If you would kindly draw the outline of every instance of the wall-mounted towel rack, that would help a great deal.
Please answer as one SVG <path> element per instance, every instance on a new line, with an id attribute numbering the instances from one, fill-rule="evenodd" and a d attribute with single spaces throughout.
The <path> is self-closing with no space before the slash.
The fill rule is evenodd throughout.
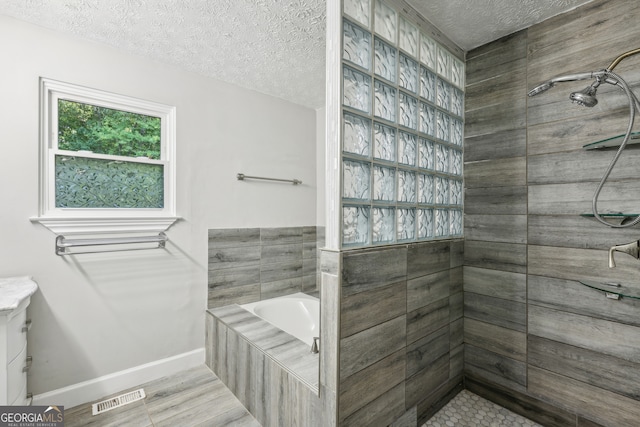
<path id="1" fill-rule="evenodd" d="M 166 243 L 169 239 L 164 232 L 160 232 L 157 236 L 121 237 L 113 238 L 77 239 L 68 239 L 61 235 L 56 236 L 56 255 L 60 256 L 104 252 L 112 252 L 130 250 L 151 249 L 164 248 Z M 101 247 L 115 245 L 138 244 L 143 244 L 146 243 L 157 243 L 157 246 L 146 247 L 124 248 L 113 249 L 113 248 L 106 249 L 102 248 L 97 250 L 85 251 L 69 251 L 70 248 L 77 247 L 99 246 Z"/>
<path id="2" fill-rule="evenodd" d="M 294 185 L 302 184 L 302 181 L 297 179 L 289 179 L 269 178 L 265 177 L 249 176 L 242 173 L 238 173 L 237 175 L 237 179 L 240 180 L 250 179 L 265 180 L 271 181 L 286 182 L 292 183 Z"/>

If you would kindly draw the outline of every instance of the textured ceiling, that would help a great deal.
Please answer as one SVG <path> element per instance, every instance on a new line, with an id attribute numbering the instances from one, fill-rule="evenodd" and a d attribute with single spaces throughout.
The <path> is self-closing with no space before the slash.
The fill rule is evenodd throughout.
<path id="1" fill-rule="evenodd" d="M 324 106 L 325 44 L 325 0 L 42 0 L 0 0 L 0 13 L 42 26 L 113 46 L 143 56 L 309 107 L 316 108 Z M 591 0 L 407 0 L 413 7 L 452 40 L 466 51 L 575 7 Z"/>

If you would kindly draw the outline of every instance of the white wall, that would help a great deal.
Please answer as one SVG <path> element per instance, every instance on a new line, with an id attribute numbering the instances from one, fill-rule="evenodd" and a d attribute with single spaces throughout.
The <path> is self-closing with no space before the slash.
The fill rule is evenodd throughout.
<path id="1" fill-rule="evenodd" d="M 37 395 L 61 397 L 58 390 L 84 382 L 94 383 L 89 389 L 111 393 L 114 385 L 102 379 L 110 375 L 187 354 L 185 364 L 200 361 L 204 338 L 204 315 L 207 293 L 207 228 L 302 226 L 316 224 L 316 112 L 281 100 L 210 79 L 100 45 L 0 16 L 1 99 L 0 106 L 0 142 L 3 149 L 0 171 L 0 228 L 0 277 L 32 275 L 41 288 L 32 298 L 30 313 L 34 323 L 27 342 L 34 359 L 29 379 L 29 391 Z M 177 106 L 178 214 L 184 219 L 169 229 L 169 250 L 128 252 L 59 257 L 54 254 L 54 233 L 28 220 L 38 212 L 38 80 L 41 76 Z M 297 186 L 235 180 L 236 173 L 301 179 L 305 185 Z M 137 380 L 127 371 L 123 382 Z M 70 400 L 50 404 L 78 404 Z"/>

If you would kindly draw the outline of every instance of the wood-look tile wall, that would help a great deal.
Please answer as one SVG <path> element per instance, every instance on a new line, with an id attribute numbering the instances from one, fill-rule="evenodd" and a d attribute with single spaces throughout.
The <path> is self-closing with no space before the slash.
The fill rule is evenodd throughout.
<path id="1" fill-rule="evenodd" d="M 298 292 L 316 292 L 317 288 L 318 243 L 324 240 L 323 227 L 308 226 L 304 227 L 223 229 L 209 229 L 208 234 L 208 307 L 213 308 L 235 303 L 240 304 L 248 303 Z"/>
<path id="2" fill-rule="evenodd" d="M 461 388 L 463 361 L 463 322 L 462 279 L 463 241 L 431 242 L 342 252 L 340 261 L 341 275 L 339 319 L 338 425 L 416 425 L 417 420 L 424 420 L 443 404 L 452 391 Z"/>
<path id="3" fill-rule="evenodd" d="M 615 152 L 610 150 L 582 151 L 583 144 L 624 133 L 628 117 L 627 103 L 621 91 L 605 84 L 598 89 L 599 104 L 592 109 L 571 105 L 568 94 L 582 89 L 592 82 L 560 83 L 549 91 L 529 99 L 526 95 L 529 88 L 556 75 L 603 69 L 619 54 L 637 47 L 640 36 L 640 4 L 623 0 L 595 0 L 589 4 L 467 53 L 466 127 L 465 156 L 464 367 L 467 387 L 548 426 L 635 426 L 640 415 L 640 301 L 629 299 L 614 301 L 578 283 L 579 279 L 622 282 L 640 288 L 640 263 L 624 254 L 617 255 L 618 268 L 607 268 L 608 247 L 640 239 L 640 228 L 615 230 L 579 215 L 591 211 L 591 199 L 598 182 Z M 628 147 L 601 195 L 600 211 L 640 211 L 639 170 L 640 150 Z M 640 56 L 623 61 L 616 69 L 637 91 L 640 86 Z"/>

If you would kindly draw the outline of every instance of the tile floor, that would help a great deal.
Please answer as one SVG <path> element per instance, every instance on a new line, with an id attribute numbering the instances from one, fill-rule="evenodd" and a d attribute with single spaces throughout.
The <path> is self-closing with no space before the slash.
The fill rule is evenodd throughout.
<path id="1" fill-rule="evenodd" d="M 253 418 L 231 392 L 213 373 L 207 366 L 202 366 L 138 386 L 104 398 L 100 401 L 141 388 L 145 390 L 146 398 L 106 412 L 93 417 L 91 403 L 65 410 L 65 427 L 90 426 L 103 427 L 120 426 L 143 427 L 193 427 L 197 426 L 208 427 L 228 426 L 243 427 L 260 427 L 259 423 Z"/>
<path id="2" fill-rule="evenodd" d="M 92 415 L 91 403 L 86 404 L 65 410 L 65 427 L 91 426 L 100 427 L 132 426 L 139 427 L 260 427 L 260 425 L 209 368 L 203 365 L 198 367 L 108 396 L 100 401 L 141 388 L 145 390 L 146 398 L 95 416 Z M 542 427 L 541 425 L 514 413 L 464 389 L 421 427 Z"/>
<path id="3" fill-rule="evenodd" d="M 539 427 L 543 426 L 521 416 L 466 390 L 463 390 L 422 426 L 425 427 Z"/>

